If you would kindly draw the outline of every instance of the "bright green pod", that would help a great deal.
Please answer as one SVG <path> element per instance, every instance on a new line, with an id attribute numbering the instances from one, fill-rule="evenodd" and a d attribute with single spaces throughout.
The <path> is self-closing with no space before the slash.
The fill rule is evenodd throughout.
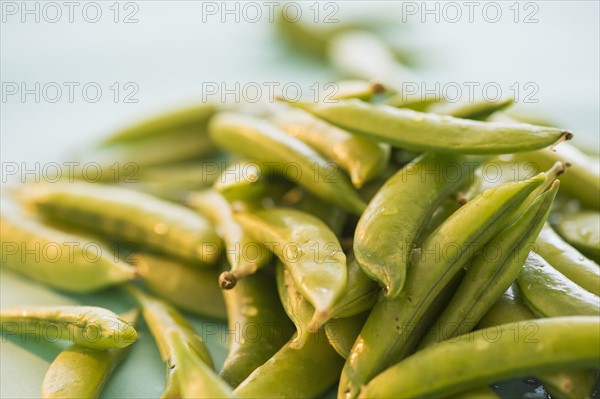
<path id="1" fill-rule="evenodd" d="M 244 230 L 258 242 L 266 246 L 274 253 L 290 272 L 299 290 L 303 295 L 314 307 L 316 311 L 311 326 L 318 322 L 319 326 L 332 316 L 331 309 L 347 288 L 347 276 L 346 257 L 335 234 L 319 219 L 307 213 L 295 210 L 283 208 L 275 208 L 267 210 L 259 210 L 251 213 L 247 212 L 240 212 L 235 214 L 235 220 L 240 223 Z"/>
<path id="2" fill-rule="evenodd" d="M 290 338 L 293 332 L 292 324 L 286 315 L 277 295 L 273 279 L 265 273 L 259 272 L 242 280 L 233 289 L 225 291 L 224 295 L 227 306 L 229 330 L 236 332 L 229 345 L 229 351 L 219 374 L 231 387 L 235 388 L 257 368 L 270 359 Z"/>
<path id="3" fill-rule="evenodd" d="M 349 174 L 354 187 L 360 188 L 367 182 L 379 176 L 385 169 L 389 161 L 391 151 L 389 145 L 380 143 L 361 137 L 352 134 L 317 118 L 308 113 L 298 110 L 291 110 L 286 112 L 277 112 L 272 119 L 274 124 L 291 136 L 297 138 L 310 146 L 327 158 L 335 162 L 338 166 Z"/>
<path id="4" fill-rule="evenodd" d="M 600 297 L 600 266 L 593 261 L 587 258 L 576 249 L 568 244 L 554 231 L 550 225 L 546 224 L 537 238 L 535 251 L 543 258 L 551 264 L 554 268 L 576 284 L 596 295 Z"/>
<path id="5" fill-rule="evenodd" d="M 600 297 L 593 294 L 583 289 L 568 279 L 535 253 L 531 253 L 525 263 L 517 279 L 518 286 L 528 307 L 539 317 L 549 317 L 575 315 L 583 315 L 600 316 Z"/>
<path id="6" fill-rule="evenodd" d="M 52 398 L 61 399 L 97 398 L 106 382 L 115 369 L 127 355 L 129 347 L 104 350 L 95 350 L 76 345 L 72 345 L 60 353 L 52 362 L 45 375 L 42 385 L 42 398 L 48 399 Z M 139 311 L 135 309 L 119 316 L 122 320 L 128 323 L 136 323 Z"/>
<path id="7" fill-rule="evenodd" d="M 597 366 L 600 355 L 600 317 L 573 316 L 543 319 L 507 324 L 463 335 L 455 340 L 443 342 L 425 349 L 395 365 L 377 376 L 361 389 L 360 398 L 434 398 L 451 395 L 498 381 L 530 375 Z M 492 336 L 497 338 L 491 341 Z"/>
<path id="8" fill-rule="evenodd" d="M 481 100 L 472 102 L 460 103 L 451 103 L 445 102 L 430 108 L 426 111 L 433 113 L 452 116 L 457 118 L 483 121 L 488 119 L 492 114 L 506 109 L 514 104 L 514 101 L 511 97 L 494 102 Z"/>
<path id="9" fill-rule="evenodd" d="M 234 219 L 232 205 L 220 194 L 212 189 L 201 192 L 191 193 L 186 199 L 187 204 L 201 213 L 212 222 L 224 243 L 227 259 L 231 269 L 222 273 L 219 278 L 219 284 L 221 288 L 230 289 L 234 287 L 239 279 L 255 273 L 260 268 L 268 264 L 270 260 L 270 253 L 264 246 L 257 243 L 250 237 Z"/>
<path id="10" fill-rule="evenodd" d="M 497 394 L 495 390 L 487 386 L 486 387 L 474 389 L 469 391 L 460 393 L 455 395 L 450 398 L 454 399 L 500 399 L 501 397 Z"/>
<path id="11" fill-rule="evenodd" d="M 259 398 L 288 398 L 292 399 L 318 397 L 326 393 L 329 388 L 334 385 L 338 378 L 343 365 L 343 360 L 329 344 L 323 332 L 312 336 L 301 349 L 293 348 L 294 337 L 268 361 L 258 368 L 243 382 L 234 390 L 236 397 L 252 399 Z"/>
<path id="12" fill-rule="evenodd" d="M 397 298 L 380 301 L 373 309 L 361 333 L 354 346 L 342 373 L 338 395 L 347 398 L 357 397 L 361 385 L 366 383 L 379 372 L 410 354 L 420 339 L 427 311 L 445 288 L 479 250 L 513 219 L 515 214 L 529 195 L 545 185 L 547 176 L 543 173 L 534 178 L 523 182 L 509 183 L 487 191 L 461 207 L 426 239 L 414 256 L 408 272 L 404 288 Z"/>
<path id="13" fill-rule="evenodd" d="M 553 222 L 553 226 L 560 236 L 576 248 L 586 256 L 597 262 L 600 262 L 600 211 L 584 210 L 573 213 L 564 213 L 558 216 Z"/>
<path id="14" fill-rule="evenodd" d="M 239 160 L 229 164 L 226 168 L 215 181 L 213 185 L 213 189 L 231 202 L 236 201 L 254 201 L 262 198 L 267 195 L 274 185 L 280 183 L 275 175 L 267 173 L 259 163 L 248 160 Z"/>
<path id="15" fill-rule="evenodd" d="M 103 244 L 91 238 L 69 233 L 47 225 L 33 218 L 28 218 L 16 212 L 4 212 L 0 218 L 0 244 L 2 248 L 2 264 L 13 270 L 49 286 L 65 291 L 80 293 L 92 292 L 120 284 L 135 278 L 136 272 L 132 266 L 120 260 Z"/>
<path id="16" fill-rule="evenodd" d="M 339 237 L 348 219 L 347 213 L 338 207 L 328 203 L 298 187 L 295 187 L 284 194 L 282 198 L 283 205 L 287 207 L 292 207 L 300 211 L 306 212 L 320 219 Z"/>
<path id="17" fill-rule="evenodd" d="M 341 100 L 334 103 L 289 103 L 294 106 L 303 109 L 328 122 L 362 136 L 390 144 L 397 147 L 415 151 L 426 151 L 463 154 L 502 154 L 535 150 L 554 145 L 561 141 L 572 138 L 572 133 L 560 129 L 523 124 L 517 124 L 477 121 L 430 113 L 424 113 L 382 105 L 375 105 L 357 100 Z"/>
<path id="18" fill-rule="evenodd" d="M 441 202 L 468 180 L 478 163 L 459 158 L 433 154 L 421 156 L 400 170 L 385 183 L 369 203 L 357 225 L 354 237 L 354 253 L 359 264 L 365 273 L 380 284 L 388 298 L 394 298 L 398 296 L 404 284 L 407 269 L 418 238 L 423 227 Z"/>
<path id="19" fill-rule="evenodd" d="M 222 293 L 217 283 L 220 271 L 216 269 L 202 269 L 188 265 L 176 260 L 141 252 L 137 252 L 130 258 L 136 265 L 138 273 L 147 289 L 157 296 L 167 301 L 180 309 L 193 314 L 220 320 L 227 320 L 226 308 Z"/>
<path id="20" fill-rule="evenodd" d="M 137 191 L 98 184 L 80 182 L 50 184 L 38 184 L 26 186 L 18 193 L 22 201 L 35 207 L 45 215 L 84 228 L 132 243 L 143 245 L 162 253 L 175 256 L 199 266 L 209 266 L 217 262 L 220 257 L 221 241 L 207 219 L 186 207 L 162 200 Z"/>
<path id="21" fill-rule="evenodd" d="M 326 201 L 339 206 L 348 212 L 360 215 L 366 206 L 351 185 L 346 176 L 342 174 L 334 163 L 328 161 L 301 140 L 288 135 L 267 122 L 259 119 L 247 116 L 227 113 L 223 113 L 212 119 L 209 128 L 210 135 L 215 142 L 224 149 L 252 158 L 263 164 L 268 168 L 267 172 L 281 175 L 301 186 L 316 196 Z"/>
<path id="22" fill-rule="evenodd" d="M 368 311 L 350 317 L 340 318 L 330 320 L 325 324 L 324 329 L 328 340 L 331 346 L 335 349 L 337 353 L 345 359 L 347 359 L 351 351 L 352 347 L 358 336 L 368 317 L 369 313 Z"/>
<path id="23" fill-rule="evenodd" d="M 1 325 L 7 336 L 15 334 L 29 334 L 34 333 L 41 338 L 67 340 L 86 348 L 100 350 L 125 347 L 135 342 L 137 338 L 137 333 L 135 328 L 114 313 L 104 308 L 88 306 L 19 306 L 0 310 L 0 319 Z"/>

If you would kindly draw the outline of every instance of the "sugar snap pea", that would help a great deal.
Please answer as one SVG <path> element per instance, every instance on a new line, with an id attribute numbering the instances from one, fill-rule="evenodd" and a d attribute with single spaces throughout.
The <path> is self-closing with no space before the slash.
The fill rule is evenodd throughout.
<path id="1" fill-rule="evenodd" d="M 221 241 L 208 221 L 200 215 L 190 209 L 132 190 L 97 184 L 78 182 L 66 183 L 27 185 L 19 194 L 24 202 L 32 204 L 44 214 L 57 219 L 132 242 L 151 247 L 155 250 L 187 260 L 201 266 L 213 264 L 220 258 Z"/>
<path id="2" fill-rule="evenodd" d="M 384 289 L 385 295 L 390 298 L 397 297 L 403 286 L 408 265 L 421 229 L 434 211 L 451 192 L 458 189 L 469 177 L 469 171 L 474 169 L 476 163 L 455 157 L 430 154 L 421 156 L 399 171 L 385 183 L 369 203 L 358 223 L 354 237 L 354 253 L 359 264 L 365 273 L 379 283 Z"/>
<path id="3" fill-rule="evenodd" d="M 271 173 L 256 162 L 248 160 L 237 160 L 233 162 L 222 172 L 213 185 L 213 189 L 219 193 L 230 201 L 242 200 L 240 201 L 256 200 L 262 198 L 274 185 L 282 183 Z"/>
<path id="4" fill-rule="evenodd" d="M 0 311 L 0 320 L 3 328 L 7 333 L 18 334 L 25 333 L 29 334 L 33 332 L 42 338 L 67 340 L 86 348 L 103 350 L 113 348 L 123 348 L 135 342 L 137 337 L 136 329 L 113 312 L 103 308 L 88 306 L 20 306 L 11 308 L 5 308 Z"/>
<path id="5" fill-rule="evenodd" d="M 347 213 L 338 207 L 325 202 L 302 189 L 296 187 L 286 192 L 282 199 L 282 204 L 310 214 L 322 220 L 336 235 L 340 236 L 348 218 Z"/>
<path id="6" fill-rule="evenodd" d="M 315 307 L 315 315 L 310 325 L 320 325 L 331 317 L 331 309 L 346 289 L 347 277 L 346 257 L 343 252 L 336 236 L 322 221 L 313 216 L 301 211 L 281 208 L 251 212 L 241 212 L 234 215 L 236 221 L 240 223 L 245 231 L 257 241 L 267 246 L 280 260 L 290 272 L 299 290 L 308 301 Z"/>
<path id="7" fill-rule="evenodd" d="M 442 395 L 452 395 L 461 391 L 502 380 L 540 373 L 597 366 L 600 355 L 600 317 L 573 316 L 542 319 L 530 322 L 511 323 L 461 336 L 455 341 L 447 341 L 427 348 L 408 358 L 385 371 L 369 382 L 361 391 L 360 398 L 395 398 L 438 397 Z M 489 337 L 498 337 L 491 342 Z M 513 361 L 506 362 L 507 357 Z M 435 369 L 430 366 L 436 364 Z"/>
<path id="8" fill-rule="evenodd" d="M 44 376 L 42 387 L 42 397 L 62 399 L 73 398 L 97 398 L 106 382 L 114 370 L 121 362 L 128 352 L 129 347 L 104 350 L 94 350 L 77 345 L 72 345 L 63 351 L 55 358 Z M 128 323 L 135 323 L 139 312 L 135 309 L 119 316 L 122 320 Z"/>
<path id="9" fill-rule="evenodd" d="M 319 119 L 301 110 L 291 110 L 286 112 L 276 112 L 273 118 L 273 123 L 288 134 L 301 140 L 334 162 L 349 174 L 354 187 L 360 188 L 367 182 L 381 174 L 389 162 L 390 154 L 390 145 L 380 143 L 354 135 L 344 130 Z"/>
<path id="10" fill-rule="evenodd" d="M 364 210 L 365 205 L 346 178 L 333 163 L 329 163 L 318 153 L 303 142 L 286 134 L 267 122 L 247 116 L 226 113 L 218 115 L 211 120 L 209 131 L 213 140 L 221 147 L 252 158 L 268 166 L 270 171 L 274 171 L 292 180 L 323 200 L 337 205 L 349 212 L 359 215 Z"/>
<path id="11" fill-rule="evenodd" d="M 583 210 L 575 213 L 563 213 L 554 221 L 553 226 L 559 234 L 564 239 L 588 257 L 597 262 L 600 262 L 600 212 L 589 210 Z"/>
<path id="12" fill-rule="evenodd" d="M 517 279 L 518 286 L 528 307 L 537 315 L 541 317 L 548 317 L 574 315 L 585 315 L 600 316 L 600 298 L 593 294 L 583 289 L 568 279 L 549 264 L 542 257 L 532 252 L 527 259 Z"/>
<path id="13" fill-rule="evenodd" d="M 410 98 L 405 94 L 401 93 L 397 93 L 388 97 L 382 102 L 387 105 L 399 108 L 405 108 L 421 112 L 425 112 L 431 107 L 436 104 L 441 100 L 433 96 L 429 97 L 421 98 Z"/>
<path id="14" fill-rule="evenodd" d="M 508 124 L 476 121 L 429 113 L 422 113 L 406 109 L 400 109 L 384 105 L 373 105 L 355 99 L 351 100 L 341 100 L 335 103 L 309 103 L 295 102 L 290 105 L 303 109 L 328 122 L 365 137 L 388 143 L 396 147 L 417 151 L 430 151 L 446 153 L 479 154 L 500 154 L 529 151 L 546 147 L 571 138 L 573 133 L 559 129 L 522 124 Z"/>
<path id="15" fill-rule="evenodd" d="M 0 244 L 2 248 L 2 263 L 12 269 L 44 284 L 69 292 L 90 292 L 120 284 L 134 278 L 136 274 L 135 268 L 116 258 L 106 246 L 93 239 L 65 232 L 15 212 L 4 212 L 0 217 Z"/>
<path id="16" fill-rule="evenodd" d="M 513 105 L 514 101 L 511 97 L 494 102 L 486 101 L 478 101 L 463 103 L 442 103 L 437 106 L 435 105 L 426 111 L 442 115 L 447 115 L 463 119 L 469 119 L 483 121 L 488 119 L 493 113 L 501 111 Z"/>
<path id="17" fill-rule="evenodd" d="M 325 393 L 337 380 L 344 361 L 329 344 L 324 333 L 320 332 L 311 337 L 302 348 L 298 349 L 292 347 L 295 337 L 264 364 L 256 369 L 249 377 L 236 388 L 234 394 L 241 398 L 302 398 L 317 397 Z"/>
<path id="18" fill-rule="evenodd" d="M 373 309 L 355 344 L 343 370 L 338 393 L 340 397 L 352 398 L 357 396 L 361 385 L 367 382 L 375 375 L 393 363 L 408 355 L 414 348 L 421 337 L 420 333 L 422 320 L 435 299 L 474 255 L 482 247 L 505 226 L 522 205 L 520 204 L 533 192 L 547 184 L 546 174 L 542 173 L 534 178 L 523 182 L 509 183 L 487 191 L 463 206 L 433 232 L 415 253 L 403 290 L 397 298 L 380 301 Z"/>
<path id="19" fill-rule="evenodd" d="M 291 338 L 293 327 L 279 302 L 272 277 L 263 272 L 259 272 L 254 275 L 247 277 L 232 289 L 224 292 L 228 313 L 229 329 L 237 332 L 230 344 L 228 355 L 219 374 L 229 385 L 235 388 L 256 369 L 272 357 Z"/>
<path id="20" fill-rule="evenodd" d="M 198 210 L 212 222 L 224 243 L 228 262 L 231 267 L 230 271 L 223 272 L 219 277 L 219 284 L 221 288 L 230 289 L 234 287 L 239 279 L 255 273 L 260 268 L 266 265 L 270 260 L 269 251 L 263 246 L 255 242 L 234 219 L 232 206 L 224 197 L 217 192 L 212 190 L 192 193 L 186 199 L 187 204 Z"/>
<path id="21" fill-rule="evenodd" d="M 370 81 L 354 79 L 349 79 L 347 80 L 342 80 L 331 84 L 331 86 L 335 88 L 334 92 L 330 95 L 323 96 L 331 100 L 336 100 L 356 98 L 366 101 L 371 100 L 376 94 L 384 92 L 386 89 L 381 83 L 374 81 Z M 323 88 L 327 91 L 327 85 Z"/>
<path id="22" fill-rule="evenodd" d="M 549 262 L 554 268 L 576 284 L 596 295 L 600 297 L 600 266 L 593 261 L 587 258 L 582 254 L 563 240 L 552 228 L 549 224 L 546 224 L 540 233 L 536 241 L 536 247 L 535 251 L 543 258 Z"/>
<path id="23" fill-rule="evenodd" d="M 138 251 L 131 256 L 131 260 L 136 264 L 137 270 L 146 288 L 156 295 L 185 311 L 202 316 L 222 320 L 227 320 L 226 309 L 222 294 L 216 282 L 220 271 L 212 269 L 202 269 L 187 265 L 179 261 Z"/>
<path id="24" fill-rule="evenodd" d="M 327 338 L 329 342 L 339 355 L 346 359 L 349 355 L 353 345 L 361 330 L 370 312 L 364 312 L 350 317 L 333 319 L 327 322 L 324 327 Z"/>

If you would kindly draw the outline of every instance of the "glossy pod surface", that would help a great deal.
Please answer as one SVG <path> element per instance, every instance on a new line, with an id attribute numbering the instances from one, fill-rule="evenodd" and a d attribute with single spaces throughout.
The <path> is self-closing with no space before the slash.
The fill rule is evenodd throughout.
<path id="1" fill-rule="evenodd" d="M 583 210 L 575 213 L 563 213 L 552 223 L 559 235 L 585 255 L 596 262 L 600 262 L 600 211 Z"/>

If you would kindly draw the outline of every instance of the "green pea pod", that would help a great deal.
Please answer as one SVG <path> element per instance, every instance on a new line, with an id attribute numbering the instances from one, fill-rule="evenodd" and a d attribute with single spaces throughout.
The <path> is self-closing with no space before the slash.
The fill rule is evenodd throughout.
<path id="1" fill-rule="evenodd" d="M 268 361 L 258 368 L 243 382 L 237 387 L 234 393 L 237 397 L 253 399 L 258 398 L 303 398 L 318 397 L 326 392 L 337 380 L 344 361 L 329 344 L 323 333 L 313 335 L 300 350 L 293 347 L 296 337 L 294 337 Z"/>
<path id="2" fill-rule="evenodd" d="M 523 124 L 513 124 L 476 121 L 391 107 L 386 105 L 373 105 L 357 100 L 341 100 L 335 103 L 307 103 L 295 102 L 290 105 L 303 109 L 328 122 L 362 136 L 390 144 L 397 147 L 415 151 L 427 151 L 464 154 L 501 154 L 528 151 L 543 148 L 572 138 L 572 133 L 559 129 Z"/>
<path id="3" fill-rule="evenodd" d="M 135 328 L 114 313 L 104 308 L 88 306 L 20 306 L 11 308 L 6 308 L 0 311 L 0 322 L 7 335 L 18 334 L 29 334 L 33 333 L 40 337 L 67 340 L 86 348 L 100 350 L 125 347 L 135 342 L 137 338 L 137 333 Z M 52 337 L 48 336 L 48 331 L 52 331 Z"/>
<path id="4" fill-rule="evenodd" d="M 335 349 L 337 353 L 345 359 L 347 359 L 350 353 L 351 349 L 367 319 L 370 312 L 363 312 L 363 313 L 349 317 L 344 318 L 332 319 L 325 324 L 324 329 L 328 340 L 331 346 Z"/>
<path id="5" fill-rule="evenodd" d="M 329 85 L 325 84 L 323 88 L 327 91 L 329 87 L 333 87 L 334 91 L 330 94 L 328 93 L 324 96 L 325 100 L 338 100 L 356 98 L 360 99 L 364 101 L 369 101 L 377 94 L 384 92 L 386 89 L 383 85 L 378 82 L 355 79 L 344 80 L 338 81 Z"/>
<path id="6" fill-rule="evenodd" d="M 195 131 L 197 135 L 200 135 L 204 129 L 208 120 L 216 111 L 215 105 L 210 103 L 203 103 L 197 105 L 157 116 L 131 126 L 115 133 L 103 141 L 103 144 L 129 143 L 155 136 L 171 135 L 180 130 L 190 130 Z"/>
<path id="7" fill-rule="evenodd" d="M 205 317 L 221 320 L 227 320 L 226 308 L 221 291 L 216 283 L 220 272 L 212 269 L 202 269 L 186 265 L 178 261 L 146 253 L 136 252 L 131 258 L 136 265 L 139 274 L 147 288 L 154 294 L 171 303 L 181 310 Z"/>
<path id="8" fill-rule="evenodd" d="M 185 318 L 174 308 L 162 301 L 146 294 L 130 284 L 126 289 L 136 300 L 142 308 L 142 313 L 151 333 L 157 344 L 161 357 L 167 368 L 167 378 L 164 391 L 160 398 L 199 397 L 228 397 L 232 396 L 226 384 L 219 380 L 213 371 L 213 362 L 209 352 L 199 336 L 194 332 L 193 328 Z"/>
<path id="9" fill-rule="evenodd" d="M 443 103 L 438 106 L 434 106 L 428 109 L 428 112 L 430 112 L 442 115 L 447 115 L 463 119 L 468 119 L 482 121 L 487 120 L 492 114 L 506 109 L 514 104 L 514 101 L 511 97 L 494 102 L 486 101 L 478 101 L 463 103 Z"/>
<path id="10" fill-rule="evenodd" d="M 233 289 L 223 292 L 227 304 L 229 329 L 233 331 L 241 331 L 242 333 L 230 342 L 229 352 L 219 374 L 229 385 L 235 388 L 252 373 L 255 369 L 263 364 L 270 358 L 289 340 L 293 330 L 292 324 L 287 317 L 279 301 L 272 279 L 264 273 L 260 272 L 243 280 Z"/>
<path id="11" fill-rule="evenodd" d="M 528 307 L 539 317 L 548 317 L 574 315 L 587 315 L 600 316 L 600 298 L 575 284 L 555 269 L 537 254 L 531 253 L 525 263 L 517 279 L 518 286 Z"/>
<path id="12" fill-rule="evenodd" d="M 326 201 L 339 206 L 349 212 L 360 215 L 366 206 L 346 178 L 337 168 L 335 164 L 329 163 L 314 150 L 300 140 L 290 136 L 265 121 L 248 116 L 223 113 L 212 119 L 209 128 L 212 139 L 223 148 L 252 158 L 268 166 L 270 170 L 287 177 L 306 189 L 310 192 Z"/>
<path id="13" fill-rule="evenodd" d="M 296 187 L 286 193 L 283 197 L 283 202 L 285 206 L 289 206 L 301 211 L 306 212 L 320 219 L 338 236 L 341 234 L 347 220 L 349 216 L 342 209 L 325 202 L 311 194 L 297 187 Z"/>
<path id="14" fill-rule="evenodd" d="M 458 189 L 469 177 L 469 170 L 473 170 L 476 164 L 460 158 L 430 154 L 421 156 L 399 171 L 385 183 L 370 202 L 361 217 L 356 228 L 354 238 L 354 253 L 359 264 L 365 273 L 380 284 L 388 298 L 394 298 L 398 296 L 404 284 L 407 268 L 421 230 L 434 211 L 451 192 Z M 448 175 L 451 167 L 453 169 L 452 176 Z"/>
<path id="15" fill-rule="evenodd" d="M 565 213 L 559 216 L 553 225 L 557 232 L 568 242 L 588 257 L 597 262 L 600 262 L 600 215 L 599 211 L 585 210 L 574 213 Z"/>
<path id="16" fill-rule="evenodd" d="M 26 185 L 18 194 L 21 200 L 34 206 L 47 216 L 130 242 L 148 246 L 160 252 L 178 257 L 200 266 L 213 265 L 220 257 L 221 241 L 208 221 L 200 215 L 190 209 L 132 190 L 97 184 L 79 182 L 63 183 Z"/>
<path id="17" fill-rule="evenodd" d="M 452 399 L 500 399 L 500 396 L 496 392 L 496 391 L 491 388 L 487 386 L 486 387 L 480 388 L 475 389 L 452 396 Z"/>
<path id="18" fill-rule="evenodd" d="M 596 317 L 574 316 L 576 317 L 560 317 L 505 324 L 495 328 L 487 329 L 461 336 L 456 340 L 443 342 L 425 349 L 397 364 L 377 376 L 361 389 L 360 398 L 406 398 L 447 396 L 497 381 L 528 375 L 597 366 L 600 355 L 600 319 Z M 490 342 L 491 335 L 499 339 Z M 504 360 L 510 358 L 509 364 Z M 433 370 L 431 364 L 437 365 Z"/>
<path id="19" fill-rule="evenodd" d="M 244 230 L 258 242 L 266 245 L 280 260 L 290 272 L 299 290 L 303 295 L 316 309 L 311 325 L 321 325 L 331 317 L 331 310 L 346 288 L 347 276 L 346 257 L 343 252 L 336 236 L 322 221 L 313 216 L 306 213 L 290 209 L 280 208 L 261 210 L 251 213 L 241 212 L 234 215 L 236 221 L 241 224 Z"/>
<path id="20" fill-rule="evenodd" d="M 379 372 L 410 354 L 421 337 L 422 321 L 436 298 L 475 254 L 479 250 L 507 224 L 522 205 L 521 204 L 530 194 L 546 184 L 546 174 L 542 173 L 534 178 L 523 182 L 509 183 L 487 191 L 463 206 L 433 232 L 415 253 L 402 291 L 399 296 L 391 300 L 380 301 L 373 309 L 355 345 L 342 373 L 338 395 L 342 397 L 351 398 L 358 396 L 359 388 Z"/>
<path id="21" fill-rule="evenodd" d="M 136 274 L 135 269 L 125 262 L 121 261 L 102 244 L 90 238 L 65 232 L 39 222 L 33 218 L 27 218 L 17 212 L 4 212 L 0 217 L 0 244 L 2 248 L 2 264 L 37 281 L 65 291 L 82 293 L 95 291 L 120 284 L 133 279 Z"/>
<path id="22" fill-rule="evenodd" d="M 434 343 L 443 341 L 467 333 L 475 327 L 481 318 L 489 309 L 504 293 L 516 279 L 532 247 L 537 236 L 548 216 L 559 186 L 558 179 L 548 191 L 539 196 L 517 221 L 506 228 L 490 241 L 468 267 L 466 274 L 452 299 L 431 328 L 421 343 L 422 348 Z"/>
<path id="23" fill-rule="evenodd" d="M 129 351 L 123 348 L 104 350 L 94 350 L 77 345 L 72 345 L 60 353 L 53 361 L 46 373 L 42 385 L 42 398 L 55 398 L 59 399 L 76 398 L 97 398 L 106 382 L 114 370 L 121 362 Z M 136 323 L 139 311 L 135 309 L 120 316 L 122 320 L 128 323 Z"/>
<path id="24" fill-rule="evenodd" d="M 388 97 L 382 102 L 385 104 L 393 107 L 410 109 L 415 111 L 424 112 L 428 111 L 431 107 L 440 102 L 440 99 L 435 97 L 428 97 L 422 98 L 422 95 L 418 98 L 411 98 L 406 95 L 407 94 L 399 93 Z"/>
<path id="25" fill-rule="evenodd" d="M 567 243 L 547 224 L 546 224 L 540 233 L 536 241 L 536 252 L 551 264 L 554 268 L 576 284 L 596 295 L 600 297 L 600 266 L 593 261 L 585 257 L 578 251 Z"/>
<path id="26" fill-rule="evenodd" d="M 187 197 L 187 204 L 198 210 L 212 222 L 224 243 L 227 257 L 231 270 L 222 273 L 219 278 L 219 285 L 226 290 L 234 287 L 239 279 L 255 273 L 260 268 L 266 265 L 270 259 L 268 250 L 263 246 L 255 242 L 234 219 L 232 206 L 224 197 L 217 192 L 212 190 L 193 193 Z"/>
<path id="27" fill-rule="evenodd" d="M 503 295 L 484 315 L 480 320 L 476 329 L 481 329 L 508 323 L 535 319 L 536 317 L 523 300 L 522 295 L 515 281 L 507 290 Z"/>
<path id="28" fill-rule="evenodd" d="M 213 184 L 213 189 L 219 193 L 229 201 L 253 201 L 261 198 L 265 196 L 275 184 L 280 183 L 273 174 L 269 174 L 259 163 L 247 160 L 236 161 L 230 164 Z"/>
<path id="29" fill-rule="evenodd" d="M 385 170 L 390 158 L 390 145 L 380 143 L 354 135 L 319 119 L 305 112 L 298 110 L 291 110 L 287 112 L 277 112 L 272 119 L 274 124 L 291 136 L 297 138 L 310 146 L 327 158 L 333 161 L 341 168 L 349 174 L 354 187 L 360 188 L 367 182 L 377 177 Z"/>

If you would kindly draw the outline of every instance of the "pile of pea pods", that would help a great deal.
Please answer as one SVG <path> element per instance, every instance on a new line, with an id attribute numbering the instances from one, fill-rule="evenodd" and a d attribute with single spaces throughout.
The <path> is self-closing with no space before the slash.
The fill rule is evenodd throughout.
<path id="1" fill-rule="evenodd" d="M 63 292 L 88 293 L 119 286 L 138 306 L 123 315 L 94 306 L 27 306 L 1 309 L 2 328 L 23 334 L 53 326 L 61 339 L 73 342 L 50 365 L 41 388 L 43 398 L 95 398 L 145 327 L 151 332 L 165 365 L 164 398 L 317 398 L 336 388 L 339 398 L 499 398 L 498 383 L 512 379 L 535 378 L 552 398 L 590 398 L 597 394 L 600 354 L 600 161 L 567 142 L 573 133 L 508 112 L 513 100 L 462 104 L 404 100 L 395 87 L 410 71 L 380 37 L 361 26 L 336 26 L 333 32 L 280 21 L 279 28 L 288 42 L 312 56 L 324 57 L 350 79 L 336 82 L 336 93 L 325 101 L 281 101 L 257 107 L 204 103 L 156 116 L 111 134 L 80 158 L 102 166 L 107 181 L 89 182 L 82 169 L 75 182 L 27 183 L 13 188 L 0 217 L 3 266 Z M 221 370 L 216 370 L 209 351 L 186 317 L 190 315 L 227 322 L 231 331 L 258 330 L 258 339 L 233 339 Z M 58 253 L 52 261 L 24 262 L 24 252 L 33 243 Z M 361 63 L 356 54 L 372 54 L 372 63 Z M 127 252 L 114 243 L 136 244 Z"/>

